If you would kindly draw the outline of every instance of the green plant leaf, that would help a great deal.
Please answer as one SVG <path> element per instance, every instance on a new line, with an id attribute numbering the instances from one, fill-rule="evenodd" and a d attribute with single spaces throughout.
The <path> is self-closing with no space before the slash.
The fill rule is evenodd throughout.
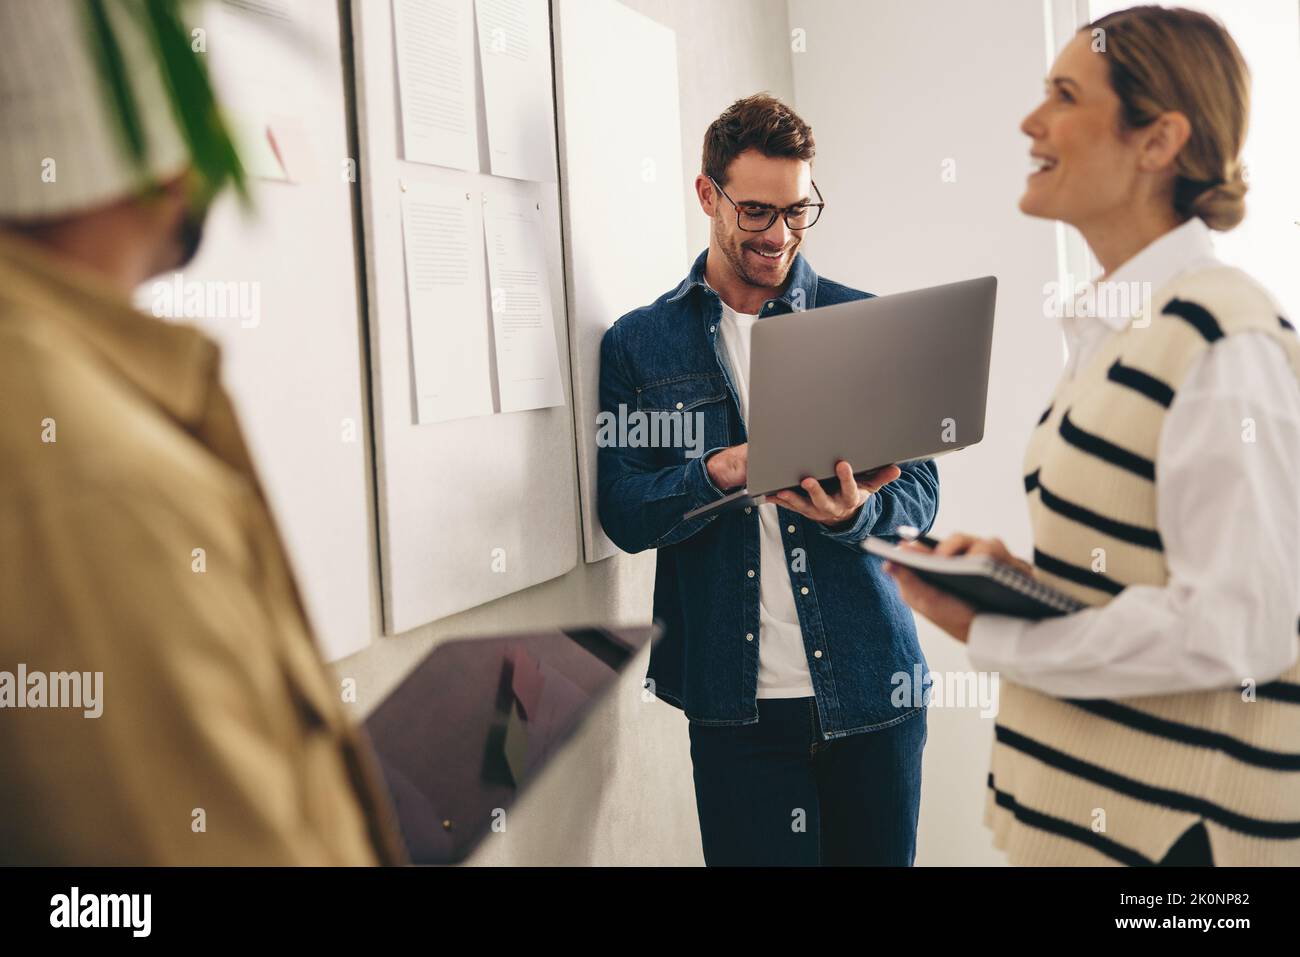
<path id="1" fill-rule="evenodd" d="M 191 46 L 189 35 L 180 17 L 176 0 L 145 0 L 146 15 L 169 93 L 174 116 L 180 125 L 196 168 L 213 195 L 228 181 L 232 182 L 242 199 L 248 201 L 247 181 L 245 172 L 228 130 L 220 114 L 205 65 Z"/>
<path id="2" fill-rule="evenodd" d="M 134 94 L 129 82 L 121 50 L 111 26 L 103 0 L 87 0 L 88 32 L 93 55 L 107 89 L 117 120 L 116 124 L 129 157 L 142 173 L 146 170 L 147 145 Z"/>
<path id="3" fill-rule="evenodd" d="M 208 202 L 228 184 L 232 184 L 246 207 L 252 206 L 246 174 L 229 130 L 221 115 L 206 67 L 199 53 L 194 50 L 180 14 L 181 0 L 85 0 L 91 47 L 108 95 L 107 99 L 127 154 L 146 181 L 149 176 L 147 131 L 141 119 L 122 54 L 106 4 L 113 3 L 137 20 L 139 27 L 149 38 L 172 112 L 188 151 L 202 203 Z"/>

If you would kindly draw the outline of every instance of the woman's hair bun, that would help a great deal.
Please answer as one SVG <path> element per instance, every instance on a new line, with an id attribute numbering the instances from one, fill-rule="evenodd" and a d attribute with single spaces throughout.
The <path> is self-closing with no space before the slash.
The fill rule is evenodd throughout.
<path id="1" fill-rule="evenodd" d="M 1231 230 L 1243 220 L 1246 210 L 1245 198 L 1248 188 L 1243 167 L 1240 163 L 1234 163 L 1226 179 L 1210 185 L 1201 191 L 1191 200 L 1189 211 L 1191 215 L 1201 218 L 1209 228 L 1221 231 Z"/>

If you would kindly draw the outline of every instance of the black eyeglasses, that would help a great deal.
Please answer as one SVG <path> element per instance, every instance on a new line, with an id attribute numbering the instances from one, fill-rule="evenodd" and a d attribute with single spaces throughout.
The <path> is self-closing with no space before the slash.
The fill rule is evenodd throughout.
<path id="1" fill-rule="evenodd" d="M 737 204 L 710 175 L 709 180 L 736 210 L 738 228 L 743 231 L 762 232 L 770 228 L 775 222 L 778 215 L 783 215 L 787 226 L 792 230 L 797 231 L 807 229 L 817 222 L 825 205 L 823 198 L 814 181 L 812 185 L 819 201 L 815 203 L 803 203 L 783 209 L 764 204 Z"/>

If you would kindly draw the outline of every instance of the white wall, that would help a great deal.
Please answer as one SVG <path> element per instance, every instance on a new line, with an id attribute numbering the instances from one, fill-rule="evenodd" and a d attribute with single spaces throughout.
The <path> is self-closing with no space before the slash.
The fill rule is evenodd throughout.
<path id="1" fill-rule="evenodd" d="M 765 91 L 789 103 L 793 96 L 792 67 L 786 27 L 786 0 L 623 0 L 623 4 L 677 31 L 683 159 L 683 188 L 687 197 L 687 239 L 692 258 L 708 245 L 709 223 L 694 198 L 694 179 L 700 171 L 704 131 L 729 104 L 744 96 Z"/>
<path id="2" fill-rule="evenodd" d="M 804 245 L 818 273 L 880 294 L 986 274 L 998 276 L 998 307 L 985 439 L 980 446 L 940 460 L 941 504 L 936 530 L 1000 535 L 1018 555 L 1031 552 L 1020 466 L 1025 440 L 1048 400 L 1063 363 L 1061 341 L 1054 322 L 1043 317 L 1044 285 L 1057 277 L 1055 227 L 1023 217 L 1015 207 L 1028 171 L 1028 140 L 1017 130 L 1020 119 L 1038 102 L 1047 62 L 1046 28 L 1041 0 L 1001 0 L 997 4 L 923 0 L 789 0 L 790 27 L 806 31 L 806 51 L 793 53 L 795 106 L 814 129 L 818 150 L 813 172 L 829 206 Z M 976 711 L 935 708 L 930 713 L 917 864 L 974 865 L 1003 862 L 981 824 L 993 724 Z M 963 647 L 921 619 L 918 624 L 926 657 L 935 674 L 971 669 Z M 957 180 L 945 183 L 943 173 L 949 161 Z"/>
<path id="3" fill-rule="evenodd" d="M 470 863 L 484 865 L 690 865 L 703 863 L 694 800 L 686 721 L 680 712 L 656 700 L 642 701 L 645 655 L 630 667 L 618 690 L 508 816 L 506 833 L 491 835 Z M 384 636 L 376 618 L 371 647 L 333 665 L 337 675 L 357 682 L 356 717 L 363 717 L 438 643 L 450 637 L 587 622 L 642 622 L 650 620 L 654 567 L 653 552 L 580 566 L 561 578 L 395 637 Z M 684 160 L 691 180 L 698 169 L 704 127 L 738 96 L 765 89 L 788 99 L 792 92 L 791 66 L 785 43 L 786 21 L 784 0 L 628 0 L 627 5 L 677 31 Z M 707 244 L 707 224 L 694 206 L 687 210 L 691 255 Z M 377 569 L 372 585 L 378 606 Z"/>

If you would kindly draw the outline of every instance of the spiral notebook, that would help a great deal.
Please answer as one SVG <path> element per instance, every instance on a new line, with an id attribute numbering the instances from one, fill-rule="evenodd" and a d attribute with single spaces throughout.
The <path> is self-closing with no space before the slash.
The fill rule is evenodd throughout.
<path id="1" fill-rule="evenodd" d="M 969 603 L 979 611 L 1037 620 L 1069 614 L 1087 608 L 1085 604 L 1063 592 L 1035 580 L 1011 566 L 987 556 L 943 556 L 903 549 L 882 538 L 871 537 L 861 545 L 868 553 L 909 568 L 925 581 Z"/>

